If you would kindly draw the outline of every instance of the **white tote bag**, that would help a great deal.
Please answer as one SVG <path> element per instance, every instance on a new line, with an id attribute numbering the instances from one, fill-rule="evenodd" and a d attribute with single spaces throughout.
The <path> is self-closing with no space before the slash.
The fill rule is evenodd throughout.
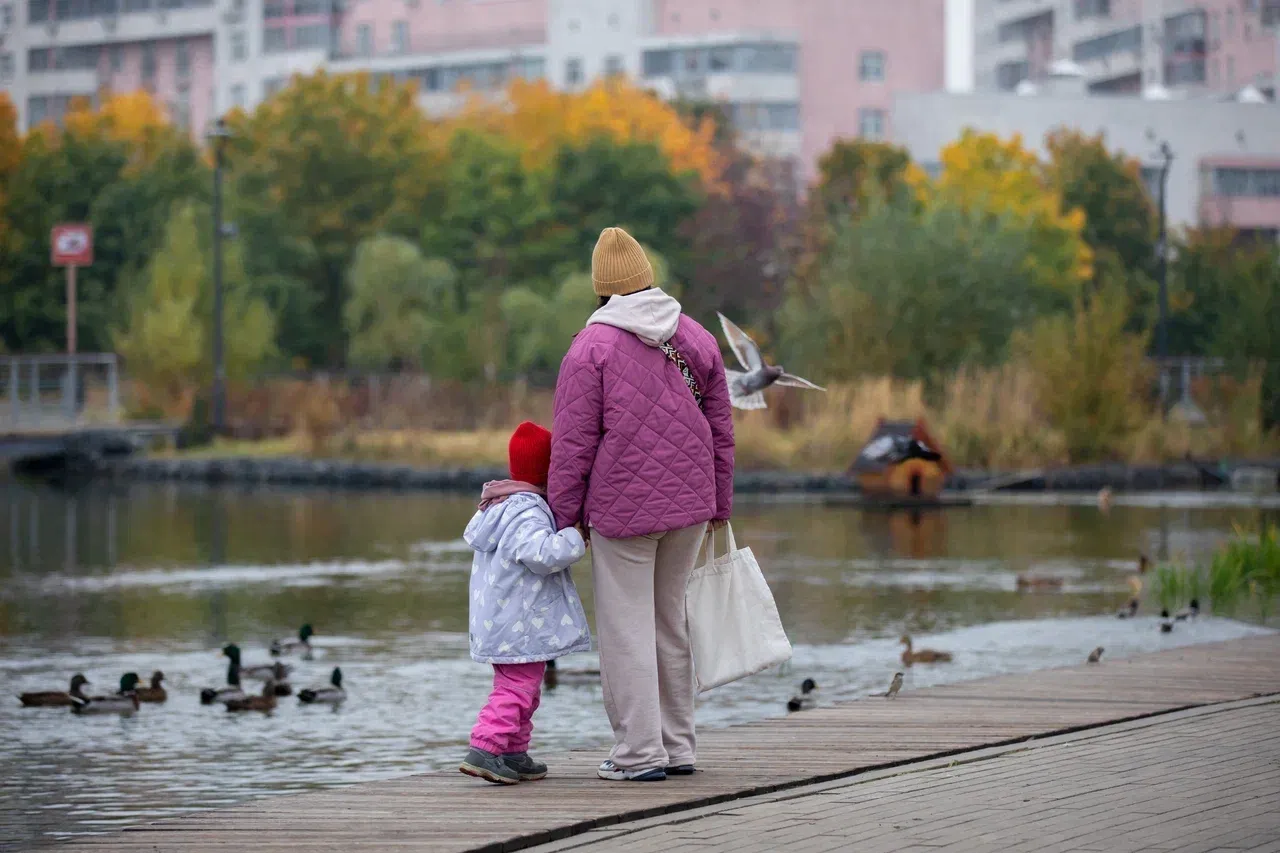
<path id="1" fill-rule="evenodd" d="M 715 557 L 715 535 L 709 530 L 704 545 L 708 559 L 692 571 L 686 592 L 686 617 L 694 661 L 698 689 L 700 693 L 749 676 L 791 659 L 792 648 L 783 628 L 773 596 L 750 548 L 738 549 L 731 525 L 727 529 L 728 553 Z"/>

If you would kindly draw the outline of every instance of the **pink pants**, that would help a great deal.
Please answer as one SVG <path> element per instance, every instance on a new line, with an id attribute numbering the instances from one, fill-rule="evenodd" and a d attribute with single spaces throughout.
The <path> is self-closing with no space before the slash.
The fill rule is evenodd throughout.
<path id="1" fill-rule="evenodd" d="M 532 716 L 539 706 L 542 683 L 546 667 L 546 662 L 519 664 L 494 664 L 494 686 L 486 704 L 481 710 L 471 734 L 470 746 L 498 755 L 521 753 L 528 750 L 533 727 Z"/>

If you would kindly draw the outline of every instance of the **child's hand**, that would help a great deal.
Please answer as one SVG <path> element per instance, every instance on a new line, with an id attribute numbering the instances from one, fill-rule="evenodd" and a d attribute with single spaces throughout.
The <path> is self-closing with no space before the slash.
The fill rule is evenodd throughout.
<path id="1" fill-rule="evenodd" d="M 573 526 L 578 532 L 582 538 L 585 546 L 590 549 L 590 538 L 588 530 L 581 521 Z"/>

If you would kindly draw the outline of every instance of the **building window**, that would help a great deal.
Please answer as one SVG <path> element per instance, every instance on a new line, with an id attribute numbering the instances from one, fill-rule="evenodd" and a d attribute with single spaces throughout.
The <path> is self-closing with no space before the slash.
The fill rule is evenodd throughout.
<path id="1" fill-rule="evenodd" d="M 1220 167 L 1213 169 L 1212 180 L 1212 191 L 1214 195 L 1233 198 L 1252 197 L 1280 198 L 1280 168 L 1248 168 Z"/>
<path id="2" fill-rule="evenodd" d="M 576 86 L 581 84 L 584 78 L 582 58 L 572 57 L 565 60 L 565 84 L 571 86 Z"/>
<path id="3" fill-rule="evenodd" d="M 1110 0 L 1074 0 L 1074 10 L 1076 19 L 1081 20 L 1100 17 L 1104 18 L 1110 16 Z"/>
<path id="4" fill-rule="evenodd" d="M 263 54 L 276 53 L 288 50 L 288 41 L 287 30 L 281 26 L 263 28 Z"/>
<path id="5" fill-rule="evenodd" d="M 622 76 L 625 72 L 622 56 L 615 54 L 611 54 L 605 57 L 604 67 L 606 76 L 613 77 Z"/>
<path id="6" fill-rule="evenodd" d="M 14 59 L 12 53 L 2 53 L 0 56 L 0 79 L 7 80 L 11 79 L 14 74 Z"/>
<path id="7" fill-rule="evenodd" d="M 734 60 L 733 48 L 731 46 L 711 47 L 707 53 L 707 67 L 710 72 L 724 72 L 733 70 Z"/>
<path id="8" fill-rule="evenodd" d="M 263 17 L 268 20 L 286 17 L 289 13 L 285 0 L 266 0 L 263 5 Z"/>
<path id="9" fill-rule="evenodd" d="M 515 60 L 512 64 L 511 72 L 512 76 L 518 77 L 529 80 L 542 79 L 545 75 L 545 61 L 540 58 L 526 58 Z"/>
<path id="10" fill-rule="evenodd" d="M 43 22 L 49 19 L 49 0 L 28 0 L 28 23 L 34 23 Z"/>
<path id="11" fill-rule="evenodd" d="M 1229 40 L 1235 38 L 1235 11 L 1233 7 L 1228 7 L 1226 13 L 1226 21 L 1225 38 Z"/>
<path id="12" fill-rule="evenodd" d="M 642 56 L 642 72 L 645 77 L 669 76 L 671 72 L 674 52 L 669 50 L 645 51 Z"/>
<path id="13" fill-rule="evenodd" d="M 248 56 L 247 33 L 242 30 L 236 30 L 231 33 L 231 57 L 232 61 L 239 62 L 245 61 Z"/>
<path id="14" fill-rule="evenodd" d="M 359 56 L 367 58 L 373 56 L 373 32 L 371 24 L 365 23 L 357 26 L 357 52 Z"/>
<path id="15" fill-rule="evenodd" d="M 1228 56 L 1226 62 L 1227 71 L 1226 72 L 1227 80 L 1226 82 L 1228 87 L 1234 87 L 1236 82 L 1235 63 L 1235 56 Z"/>
<path id="16" fill-rule="evenodd" d="M 13 7 L 9 4 L 0 5 L 0 25 L 6 30 L 12 26 L 13 20 Z"/>
<path id="17" fill-rule="evenodd" d="M 1130 51 L 1137 53 L 1142 50 L 1143 30 L 1141 25 L 1078 43 L 1073 46 L 1073 59 L 1078 62 L 1086 62 L 1107 57 L 1119 52 Z"/>
<path id="18" fill-rule="evenodd" d="M 119 45 L 112 45 L 110 49 L 109 60 L 109 66 L 112 73 L 118 73 L 122 71 L 124 62 L 123 48 Z"/>
<path id="19" fill-rule="evenodd" d="M 329 3 L 324 0 L 294 0 L 294 10 L 293 14 L 296 16 L 314 16 L 327 14 L 330 8 Z"/>
<path id="20" fill-rule="evenodd" d="M 190 104 L 189 93 L 185 91 L 180 91 L 171 106 L 171 110 L 174 124 L 179 128 L 186 129 L 190 127 Z"/>
<path id="21" fill-rule="evenodd" d="M 330 29 L 328 24 L 309 24 L 295 27 L 293 31 L 293 48 L 297 50 L 305 50 L 324 49 L 328 47 L 330 39 Z"/>
<path id="22" fill-rule="evenodd" d="M 859 63 L 859 77 L 862 82 L 882 82 L 885 78 L 885 55 L 883 51 L 873 50 L 861 52 Z"/>
<path id="23" fill-rule="evenodd" d="M 263 94 L 264 98 L 270 98 L 285 87 L 286 81 L 284 78 L 277 77 L 264 80 L 263 85 Z"/>
<path id="24" fill-rule="evenodd" d="M 399 54 L 408 53 L 410 48 L 409 29 L 408 22 L 401 20 L 392 23 L 392 52 Z"/>
<path id="25" fill-rule="evenodd" d="M 1280 0 L 1265 0 L 1264 4 L 1261 9 L 1261 22 L 1264 27 L 1280 27 Z"/>
<path id="26" fill-rule="evenodd" d="M 48 70 L 52 67 L 52 57 L 51 50 L 47 48 L 37 48 L 28 51 L 27 68 L 28 72 L 40 72 Z"/>
<path id="27" fill-rule="evenodd" d="M 879 141 L 884 138 L 885 126 L 885 111 L 880 109 L 868 108 L 859 109 L 859 133 L 860 137 L 869 141 Z"/>
<path id="28" fill-rule="evenodd" d="M 190 55 L 187 43 L 179 41 L 175 48 L 175 63 L 177 78 L 184 79 L 190 77 Z"/>
<path id="29" fill-rule="evenodd" d="M 156 73 L 156 61 L 154 44 L 150 42 L 146 42 L 142 44 L 141 55 L 141 75 L 144 81 L 153 81 Z"/>
<path id="30" fill-rule="evenodd" d="M 33 127 L 38 124 L 44 121 L 47 115 L 47 100 L 43 97 L 29 97 L 27 104 L 27 122 L 29 127 Z"/>
<path id="31" fill-rule="evenodd" d="M 1029 63 L 1024 60 L 1002 63 L 996 67 L 996 79 L 997 87 L 1003 91 L 1012 91 L 1024 80 L 1029 78 Z"/>
<path id="32" fill-rule="evenodd" d="M 246 106 L 246 91 L 244 83 L 233 84 L 230 90 L 230 95 L 232 107 L 242 109 Z"/>
<path id="33" fill-rule="evenodd" d="M 780 131 L 794 131 L 799 129 L 799 104 L 794 102 L 780 103 L 748 103 L 730 104 L 727 109 L 728 118 L 735 129 L 741 132 Z"/>

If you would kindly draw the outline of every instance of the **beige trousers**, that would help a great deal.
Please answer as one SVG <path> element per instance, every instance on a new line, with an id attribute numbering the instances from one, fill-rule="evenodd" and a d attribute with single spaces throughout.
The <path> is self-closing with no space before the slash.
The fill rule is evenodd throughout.
<path id="1" fill-rule="evenodd" d="M 706 523 L 672 531 L 615 540 L 590 531 L 597 630 L 604 704 L 616 741 L 610 757 L 622 769 L 638 770 L 696 763 L 693 663 L 685 617 L 685 589 L 705 535 Z"/>

